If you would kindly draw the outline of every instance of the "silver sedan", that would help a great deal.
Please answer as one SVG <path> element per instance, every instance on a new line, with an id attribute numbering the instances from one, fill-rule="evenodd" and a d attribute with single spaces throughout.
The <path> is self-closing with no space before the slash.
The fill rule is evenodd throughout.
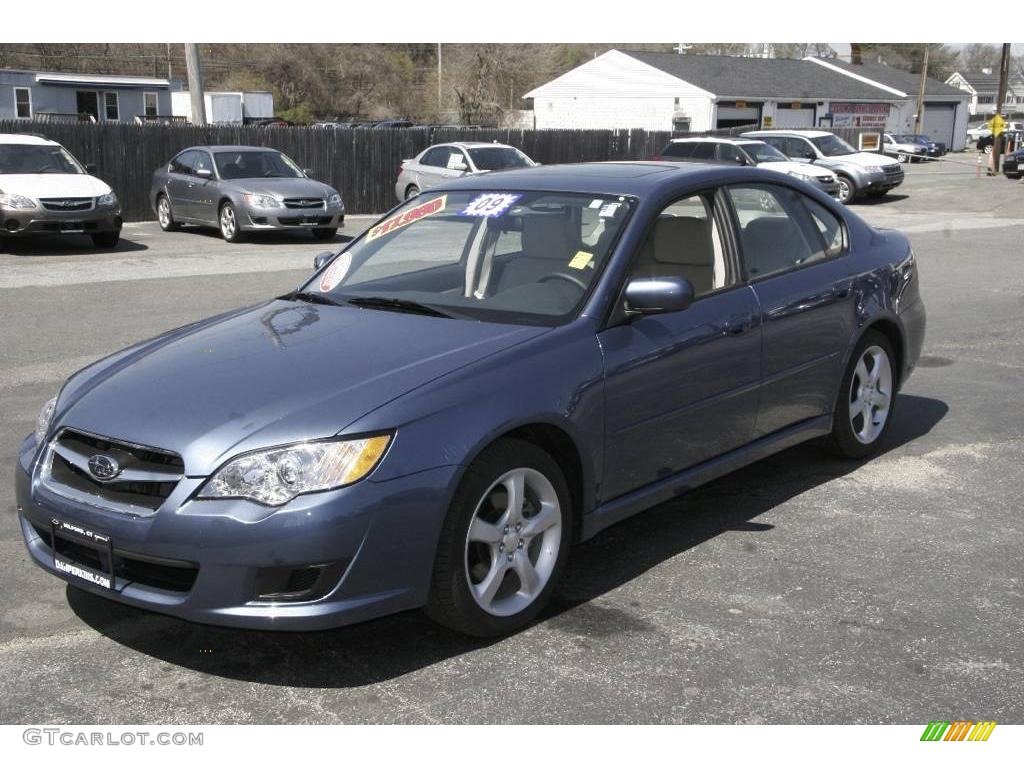
<path id="1" fill-rule="evenodd" d="M 483 142 L 454 142 L 430 146 L 415 157 L 403 161 L 395 187 L 396 196 L 400 200 L 406 200 L 435 185 L 470 174 L 535 166 L 535 162 L 517 148 L 503 144 Z"/>
<path id="2" fill-rule="evenodd" d="M 183 150 L 153 174 L 150 201 L 163 230 L 172 231 L 185 224 L 217 227 L 226 241 L 239 241 L 247 231 L 306 229 L 318 240 L 331 240 L 344 222 L 345 209 L 340 195 L 333 187 L 309 178 L 310 171 L 301 169 L 296 163 L 279 151 L 262 147 L 242 146 L 198 146 Z"/>

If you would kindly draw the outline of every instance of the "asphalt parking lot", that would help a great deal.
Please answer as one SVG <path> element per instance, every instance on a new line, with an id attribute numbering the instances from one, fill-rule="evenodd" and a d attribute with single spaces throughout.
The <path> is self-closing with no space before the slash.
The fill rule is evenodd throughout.
<path id="1" fill-rule="evenodd" d="M 1024 410 L 1019 403 L 1024 361 L 1024 182 L 975 176 L 972 153 L 932 165 L 908 166 L 906 183 L 884 199 L 854 206 L 871 223 L 907 231 L 918 255 L 929 322 L 924 358 L 899 398 L 883 455 L 855 464 L 826 458 L 813 446 L 797 447 L 625 522 L 576 549 L 564 584 L 542 621 L 514 637 L 478 642 L 453 635 L 412 612 L 345 629 L 309 634 L 252 633 L 199 626 L 104 601 L 62 583 L 31 565 L 18 532 L 12 481 L 17 447 L 65 376 L 110 351 L 201 317 L 288 291 L 302 279 L 322 244 L 297 236 L 277 236 L 235 246 L 194 230 L 164 235 L 155 224 L 128 224 L 116 252 L 93 252 L 86 241 L 20 243 L 0 256 L 0 557 L 4 599 L 0 613 L 0 723 L 645 722 L 720 723 L 918 723 L 959 718 L 1024 723 Z M 338 242 L 369 222 L 351 217 Z"/>

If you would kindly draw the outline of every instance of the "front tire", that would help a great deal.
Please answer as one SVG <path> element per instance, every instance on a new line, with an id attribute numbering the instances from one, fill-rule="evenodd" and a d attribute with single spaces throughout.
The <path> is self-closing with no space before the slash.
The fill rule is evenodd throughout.
<path id="1" fill-rule="evenodd" d="M 879 332 L 869 330 L 857 344 L 843 377 L 834 410 L 832 431 L 827 440 L 827 446 L 832 453 L 843 458 L 863 459 L 876 453 L 891 423 L 895 403 L 897 374 L 895 370 L 895 358 L 889 339 Z"/>
<path id="2" fill-rule="evenodd" d="M 841 174 L 837 174 L 838 187 L 837 199 L 844 204 L 850 204 L 856 197 L 856 188 L 852 180 L 848 177 Z"/>
<path id="3" fill-rule="evenodd" d="M 487 449 L 467 469 L 446 516 L 436 554 L 426 614 L 437 622 L 462 633 L 484 637 L 512 633 L 533 621 L 547 603 L 568 558 L 573 516 L 567 482 L 558 464 L 544 451 L 529 442 L 504 438 Z"/>
<path id="4" fill-rule="evenodd" d="M 120 233 L 117 231 L 94 234 L 90 236 L 95 248 L 111 249 L 116 247 L 119 241 Z"/>
<path id="5" fill-rule="evenodd" d="M 231 243 L 235 243 L 241 241 L 243 236 L 239 225 L 236 212 L 233 206 L 230 202 L 226 202 L 221 206 L 219 216 L 219 222 L 221 234 L 224 240 Z"/>
<path id="6" fill-rule="evenodd" d="M 897 161 L 902 164 L 906 164 L 910 159 L 909 155 L 905 152 L 898 152 L 896 156 Z"/>

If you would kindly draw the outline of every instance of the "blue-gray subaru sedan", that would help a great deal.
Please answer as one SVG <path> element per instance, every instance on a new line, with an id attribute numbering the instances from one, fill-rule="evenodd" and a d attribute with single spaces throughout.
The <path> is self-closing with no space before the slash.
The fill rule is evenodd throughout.
<path id="1" fill-rule="evenodd" d="M 339 253 L 319 258 L 312 279 L 288 295 L 181 328 L 112 355 L 74 374 L 39 416 L 37 430 L 21 444 L 17 474 L 18 511 L 27 548 L 37 565 L 93 594 L 195 621 L 240 627 L 304 630 L 337 626 L 416 607 L 463 633 L 490 635 L 512 631 L 535 619 L 551 595 L 573 544 L 628 516 L 751 462 L 813 437 L 845 457 L 868 458 L 884 439 L 901 386 L 918 360 L 926 327 L 914 254 L 903 234 L 874 228 L 812 186 L 770 171 L 667 163 L 611 163 L 542 167 L 470 177 L 435 188 L 390 212 Z"/>

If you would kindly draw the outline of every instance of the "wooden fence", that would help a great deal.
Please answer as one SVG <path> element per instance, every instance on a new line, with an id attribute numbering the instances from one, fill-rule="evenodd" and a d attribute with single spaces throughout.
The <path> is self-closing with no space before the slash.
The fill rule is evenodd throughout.
<path id="1" fill-rule="evenodd" d="M 153 220 L 149 192 L 153 172 L 181 150 L 192 145 L 234 144 L 272 147 L 286 153 L 302 167 L 312 169 L 313 177 L 339 189 L 349 214 L 385 212 L 396 203 L 394 186 L 402 159 L 412 157 L 431 144 L 452 141 L 495 141 L 514 145 L 539 162 L 546 164 L 592 161 L 647 159 L 659 153 L 670 138 L 687 134 L 638 130 L 549 130 L 425 128 L 380 129 L 332 129 L 225 126 L 198 127 L 190 125 L 138 125 L 127 123 L 42 123 L 0 119 L 0 133 L 38 133 L 61 143 L 83 163 L 95 163 L 99 174 L 119 195 L 126 221 Z M 718 134 L 735 134 L 747 128 L 712 132 Z M 843 136 L 855 143 L 857 137 Z"/>

